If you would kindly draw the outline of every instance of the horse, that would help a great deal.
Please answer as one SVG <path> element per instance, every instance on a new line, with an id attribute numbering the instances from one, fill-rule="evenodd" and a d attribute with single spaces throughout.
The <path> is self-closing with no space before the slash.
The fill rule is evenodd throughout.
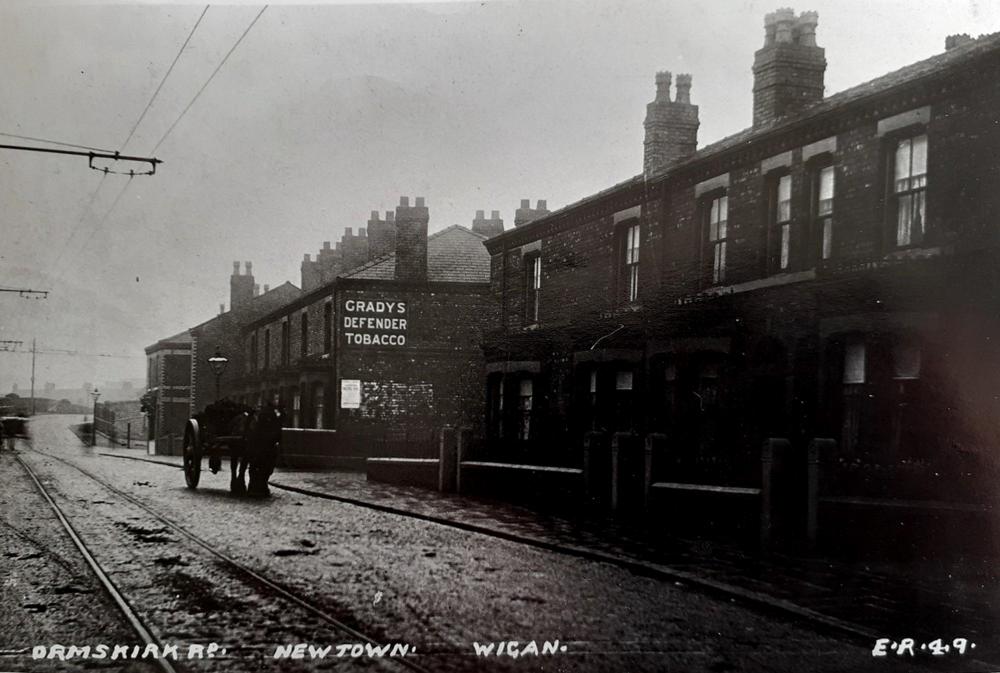
<path id="1" fill-rule="evenodd" d="M 283 414 L 277 406 L 268 403 L 250 419 L 246 439 L 246 454 L 249 459 L 249 483 L 246 490 L 249 495 L 264 497 L 270 495 L 268 481 L 274 469 L 280 447 Z M 243 470 L 241 469 L 240 475 L 242 479 Z"/>

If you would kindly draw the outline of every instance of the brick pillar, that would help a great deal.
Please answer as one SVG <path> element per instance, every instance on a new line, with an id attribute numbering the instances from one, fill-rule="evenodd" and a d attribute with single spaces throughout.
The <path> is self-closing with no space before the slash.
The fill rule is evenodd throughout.
<path id="1" fill-rule="evenodd" d="M 763 442 L 761 454 L 762 475 L 761 490 L 760 539 L 762 546 L 768 545 L 772 540 L 776 522 L 780 528 L 781 503 L 782 499 L 777 495 L 781 486 L 780 480 L 784 475 L 784 464 L 788 459 L 791 448 L 790 442 L 786 439 L 780 438 L 769 438 Z"/>
<path id="2" fill-rule="evenodd" d="M 458 432 L 456 452 L 456 471 L 455 492 L 460 494 L 462 491 L 461 486 L 462 464 L 464 461 L 469 460 L 472 448 L 473 436 L 473 432 L 471 428 L 463 427 Z"/>
<path id="3" fill-rule="evenodd" d="M 439 472 L 438 489 L 442 492 L 454 492 L 456 488 L 458 456 L 456 429 L 450 426 L 445 426 L 441 431 L 439 453 Z"/>
<path id="4" fill-rule="evenodd" d="M 617 512 L 636 509 L 641 491 L 641 483 L 642 455 L 637 435 L 631 432 L 617 432 L 612 435 L 611 450 L 611 509 Z"/>
<path id="5" fill-rule="evenodd" d="M 589 431 L 584 435 L 583 472 L 586 494 L 588 501 L 598 504 L 605 504 L 609 498 L 608 482 L 610 469 L 610 455 L 606 434 L 595 431 Z"/>
<path id="6" fill-rule="evenodd" d="M 836 440 L 825 438 L 815 438 L 810 442 L 807 452 L 807 498 L 806 537 L 810 549 L 815 548 L 818 540 L 818 508 L 819 494 L 820 462 L 822 455 L 834 455 L 836 447 Z"/>
<path id="7" fill-rule="evenodd" d="M 644 507 L 647 512 L 651 509 L 653 475 L 654 465 L 666 451 L 667 436 L 662 433 L 651 433 L 645 436 L 644 449 L 644 467 L 643 474 L 644 490 L 643 497 Z"/>

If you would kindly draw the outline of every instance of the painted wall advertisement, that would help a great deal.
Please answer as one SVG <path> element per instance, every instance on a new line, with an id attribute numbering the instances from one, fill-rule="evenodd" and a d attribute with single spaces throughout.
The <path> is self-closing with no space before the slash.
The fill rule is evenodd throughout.
<path id="1" fill-rule="evenodd" d="M 408 319 L 406 301 L 381 300 L 347 299 L 343 304 L 342 333 L 347 346 L 373 346 L 377 347 L 396 346 L 405 346 Z"/>

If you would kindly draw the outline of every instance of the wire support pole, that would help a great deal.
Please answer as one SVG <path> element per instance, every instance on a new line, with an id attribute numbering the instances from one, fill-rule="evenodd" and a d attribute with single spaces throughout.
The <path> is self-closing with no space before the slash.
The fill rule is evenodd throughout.
<path id="1" fill-rule="evenodd" d="M 152 168 L 148 173 L 135 173 L 135 175 L 146 174 L 151 175 L 155 174 L 156 165 L 164 162 L 154 157 L 143 157 L 127 155 L 123 155 L 118 152 L 104 152 L 84 151 L 37 147 L 18 145 L 0 144 L 0 149 L 24 151 L 89 157 L 91 168 L 105 172 L 111 172 L 106 168 L 102 169 L 92 166 L 95 158 L 146 163 L 150 164 Z"/>
<path id="2" fill-rule="evenodd" d="M 33 337 L 31 351 L 32 355 L 31 372 L 31 415 L 34 416 L 36 412 L 35 387 L 35 376 L 36 352 L 36 341 Z"/>
<path id="3" fill-rule="evenodd" d="M 47 298 L 49 291 L 36 290 L 27 288 L 16 288 L 0 287 L 0 292 L 11 293 L 16 293 L 24 297 L 28 297 L 32 295 L 41 295 L 35 298 Z"/>

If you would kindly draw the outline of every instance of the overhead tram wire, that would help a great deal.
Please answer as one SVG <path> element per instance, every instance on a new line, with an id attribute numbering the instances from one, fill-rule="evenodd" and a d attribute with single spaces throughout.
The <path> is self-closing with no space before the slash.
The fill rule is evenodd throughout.
<path id="1" fill-rule="evenodd" d="M 132 183 L 133 179 L 131 177 L 125 184 L 99 222 L 91 231 L 87 238 L 77 250 L 82 253 L 85 250 L 94 236 L 104 225 L 124 195 L 125 192 Z M 55 282 L 61 281 L 65 273 L 60 273 Z M 93 194 L 97 195 L 97 189 Z M 66 248 L 70 247 L 67 244 Z"/>
<path id="2" fill-rule="evenodd" d="M 57 270 L 66 252 L 70 247 L 72 240 L 76 235 L 93 206 L 95 200 L 104 182 L 107 178 L 108 174 L 104 173 L 97 186 L 92 193 L 81 215 L 68 236 L 55 262 L 50 270 Z"/>
<path id="3" fill-rule="evenodd" d="M 89 236 L 79 248 L 82 253 L 97 232 L 98 233 L 108 220 L 122 198 L 125 192 L 132 183 L 134 179 L 130 178 L 125 184 L 116 197 L 100 221 L 91 231 Z"/>
<path id="4" fill-rule="evenodd" d="M 133 136 L 138 127 L 145 117 L 180 58 L 208 10 L 211 5 L 206 5 L 202 12 L 175 56 L 171 64 L 137 120 L 131 129 L 126 140 L 122 143 L 121 147 L 123 151 Z"/>
<path id="5" fill-rule="evenodd" d="M 184 50 L 189 43 L 195 32 L 209 8 L 207 4 L 178 51 L 170 66 L 137 120 L 131 129 L 126 139 L 122 144 L 122 150 L 128 144 L 141 122 L 144 118 L 178 61 Z M 92 207 L 95 200 L 109 173 L 105 172 L 94 191 L 91 195 L 84 210 L 59 254 L 55 263 L 51 269 L 58 270 L 58 266 L 69 247 L 70 242 L 85 220 Z M 24 136 L 15 136 L 11 134 L 4 134 L 0 133 L 0 135 L 8 135 L 24 139 L 41 140 L 31 138 Z M 70 146 L 86 149 L 92 149 L 96 150 L 99 148 L 90 148 L 82 146 L 72 145 Z M 102 221 L 106 220 L 111 211 L 109 210 Z M 66 144 L 53 141 L 43 141 L 58 144 Z M 60 273 L 60 280 L 62 276 Z"/>
<path id="6" fill-rule="evenodd" d="M 59 355 L 86 357 L 98 357 L 128 359 L 145 359 L 145 355 L 131 355 L 107 353 L 94 353 L 75 350 L 61 349 L 36 349 L 34 352 L 38 354 Z M 31 354 L 32 350 L 28 349 L 12 348 L 0 348 L 0 353 Z"/>
<path id="7" fill-rule="evenodd" d="M 255 17 L 226 54 L 212 73 L 185 108 L 152 149 L 150 154 L 154 154 L 195 103 L 240 44 L 256 23 L 268 7 L 266 4 Z"/>

